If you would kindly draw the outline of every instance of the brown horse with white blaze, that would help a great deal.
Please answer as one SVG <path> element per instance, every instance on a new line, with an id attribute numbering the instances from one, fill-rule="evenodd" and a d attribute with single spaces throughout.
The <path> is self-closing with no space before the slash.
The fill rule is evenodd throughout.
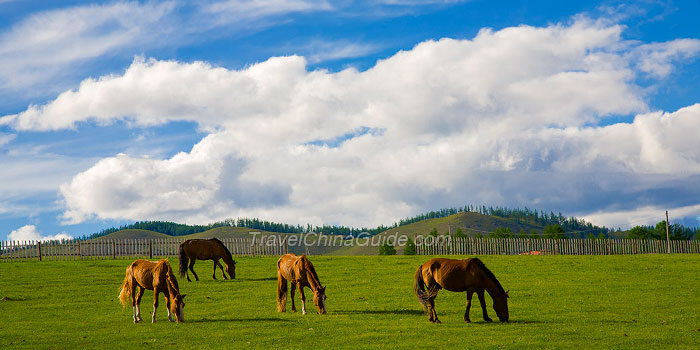
<path id="1" fill-rule="evenodd" d="M 166 298 L 166 303 L 168 315 L 168 319 L 173 322 L 172 314 L 175 315 L 177 322 L 184 322 L 184 301 L 185 295 L 180 295 L 177 280 L 168 261 L 162 260 L 156 262 L 139 259 L 133 262 L 126 270 L 126 275 L 121 287 L 119 298 L 124 308 L 130 300 L 133 308 L 133 319 L 135 324 L 142 320 L 140 310 L 140 304 L 143 294 L 146 289 L 154 291 L 154 299 L 152 319 L 152 323 L 156 323 L 156 312 L 158 305 L 158 299 L 159 293 L 164 293 Z M 134 292 L 138 286 L 139 290 L 138 295 Z"/>
<path id="2" fill-rule="evenodd" d="M 464 322 L 471 322 L 469 315 L 473 293 L 477 293 L 481 306 L 484 320 L 488 322 L 492 321 L 487 314 L 484 291 L 488 292 L 494 302 L 493 307 L 501 322 L 507 322 L 509 318 L 507 299 L 508 295 L 494 275 L 478 258 L 459 260 L 443 258 L 434 258 L 420 266 L 415 273 L 414 291 L 427 313 L 431 322 L 440 323 L 435 310 L 434 300 L 440 289 L 456 292 L 466 292 L 467 296 L 466 311 L 464 315 Z"/>
<path id="3" fill-rule="evenodd" d="M 286 312 L 287 290 L 287 280 L 291 283 L 292 312 L 296 312 L 296 308 L 294 302 L 294 290 L 298 286 L 299 291 L 302 304 L 302 314 L 307 314 L 305 304 L 305 296 L 303 290 L 304 287 L 310 287 L 314 293 L 313 300 L 318 309 L 319 314 L 326 314 L 326 297 L 325 292 L 326 288 L 322 286 L 314 267 L 304 254 L 297 256 L 293 254 L 286 254 L 278 259 L 277 264 L 278 281 L 277 296 L 277 307 L 279 312 Z"/>
<path id="4" fill-rule="evenodd" d="M 209 239 L 189 239 L 180 244 L 179 249 L 179 272 L 182 277 L 186 276 L 188 281 L 191 281 L 187 273 L 188 267 L 194 276 L 196 281 L 200 280 L 193 269 L 196 260 L 213 260 L 214 264 L 212 277 L 216 280 L 216 273 L 217 265 L 221 270 L 223 278 L 228 279 L 222 266 L 219 262 L 219 259 L 223 260 L 226 265 L 226 271 L 229 275 L 231 279 L 235 279 L 235 265 L 236 263 L 227 247 L 219 240 L 215 238 Z"/>

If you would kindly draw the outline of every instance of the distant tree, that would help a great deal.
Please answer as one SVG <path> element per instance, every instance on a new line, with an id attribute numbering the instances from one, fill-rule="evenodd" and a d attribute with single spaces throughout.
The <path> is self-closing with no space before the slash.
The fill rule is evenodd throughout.
<path id="1" fill-rule="evenodd" d="M 599 233 L 597 238 L 602 240 L 607 238 L 605 234 L 602 232 Z"/>
<path id="2" fill-rule="evenodd" d="M 539 238 L 539 234 L 536 230 L 532 229 L 529 234 L 530 237 L 528 238 Z"/>
<path id="3" fill-rule="evenodd" d="M 588 234 L 587 239 L 592 240 L 596 239 L 595 235 L 592 232 Z"/>
<path id="4" fill-rule="evenodd" d="M 489 236 L 495 238 L 509 238 L 514 236 L 513 232 L 509 228 L 505 227 L 500 227 L 489 233 Z"/>
<path id="5" fill-rule="evenodd" d="M 411 238 L 408 238 L 408 239 L 405 245 L 404 246 L 404 255 L 416 255 L 416 246 L 414 242 Z M 380 254 L 381 256 L 381 251 Z"/>
<path id="6" fill-rule="evenodd" d="M 518 234 L 518 238 L 528 238 L 528 233 L 523 229 L 521 229 Z"/>
<path id="7" fill-rule="evenodd" d="M 562 239 L 567 238 L 567 237 L 563 228 L 558 224 L 554 224 L 552 225 L 547 225 L 544 230 L 544 233 L 545 237 L 553 239 Z"/>
<path id="8" fill-rule="evenodd" d="M 456 238 L 466 238 L 466 236 L 463 232 L 461 228 L 457 228 L 457 229 L 454 236 Z"/>
<path id="9" fill-rule="evenodd" d="M 430 232 L 430 236 L 436 237 L 438 236 L 438 232 L 436 228 L 432 228 L 434 229 Z"/>
<path id="10" fill-rule="evenodd" d="M 387 242 L 384 242 L 379 248 L 379 255 L 396 255 L 396 249 L 391 245 Z"/>

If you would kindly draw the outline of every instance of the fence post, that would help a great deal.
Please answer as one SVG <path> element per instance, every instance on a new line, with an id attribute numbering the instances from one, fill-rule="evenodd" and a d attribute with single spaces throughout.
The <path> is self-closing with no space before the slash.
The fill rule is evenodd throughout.
<path id="1" fill-rule="evenodd" d="M 42 261 L 42 254 L 41 245 L 41 241 L 38 241 L 37 244 L 38 249 L 38 253 L 39 261 Z"/>

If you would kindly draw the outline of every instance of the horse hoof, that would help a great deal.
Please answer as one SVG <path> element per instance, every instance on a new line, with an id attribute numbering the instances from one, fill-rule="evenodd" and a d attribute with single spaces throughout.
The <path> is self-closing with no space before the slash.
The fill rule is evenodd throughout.
<path id="1" fill-rule="evenodd" d="M 466 323 L 470 323 L 472 322 L 468 319 L 465 319 L 464 322 Z"/>
<path id="2" fill-rule="evenodd" d="M 485 321 L 488 322 L 493 322 L 493 320 L 489 318 L 486 318 Z"/>
<path id="3" fill-rule="evenodd" d="M 434 321 L 434 323 L 439 324 L 441 324 L 441 321 L 437 319 Z"/>

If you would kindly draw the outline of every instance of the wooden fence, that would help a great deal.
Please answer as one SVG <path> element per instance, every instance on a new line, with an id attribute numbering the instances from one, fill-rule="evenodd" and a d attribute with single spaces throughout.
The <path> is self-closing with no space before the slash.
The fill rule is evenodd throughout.
<path id="1" fill-rule="evenodd" d="M 563 239 L 497 238 L 443 238 L 429 242 L 416 241 L 416 254 L 421 255 L 552 255 L 556 254 L 569 255 L 610 255 L 633 254 L 647 254 L 666 253 L 669 248 L 671 253 L 679 254 L 694 253 L 700 253 L 700 241 L 696 240 L 670 241 L 670 247 L 668 246 L 666 241 L 658 240 L 616 239 Z"/>
<path id="2" fill-rule="evenodd" d="M 0 241 L 0 262 L 29 261 L 84 260 L 111 259 L 135 259 L 139 258 L 156 259 L 177 256 L 179 244 L 185 239 L 127 239 L 113 240 L 108 239 L 86 241 L 72 240 L 50 241 Z M 234 257 L 243 256 L 277 256 L 285 254 L 287 250 L 286 240 L 269 240 L 264 242 L 250 238 L 225 238 L 221 240 L 227 247 Z"/>
<path id="3" fill-rule="evenodd" d="M 700 240 L 682 241 L 671 241 L 669 248 L 666 241 L 656 240 L 612 239 L 566 239 L 512 238 L 448 238 L 444 236 L 432 241 L 416 241 L 416 254 L 421 255 L 550 255 L 558 254 L 569 255 L 603 255 L 667 253 L 668 248 L 672 254 L 700 253 Z M 113 259 L 134 259 L 139 258 L 156 259 L 177 256 L 179 244 L 185 239 L 131 239 L 127 240 L 99 240 L 83 241 L 73 240 L 51 241 L 0 241 L 0 262 Z M 287 239 L 257 240 L 253 238 L 226 238 L 221 240 L 228 248 L 234 257 L 243 256 L 278 256 L 288 252 Z"/>

